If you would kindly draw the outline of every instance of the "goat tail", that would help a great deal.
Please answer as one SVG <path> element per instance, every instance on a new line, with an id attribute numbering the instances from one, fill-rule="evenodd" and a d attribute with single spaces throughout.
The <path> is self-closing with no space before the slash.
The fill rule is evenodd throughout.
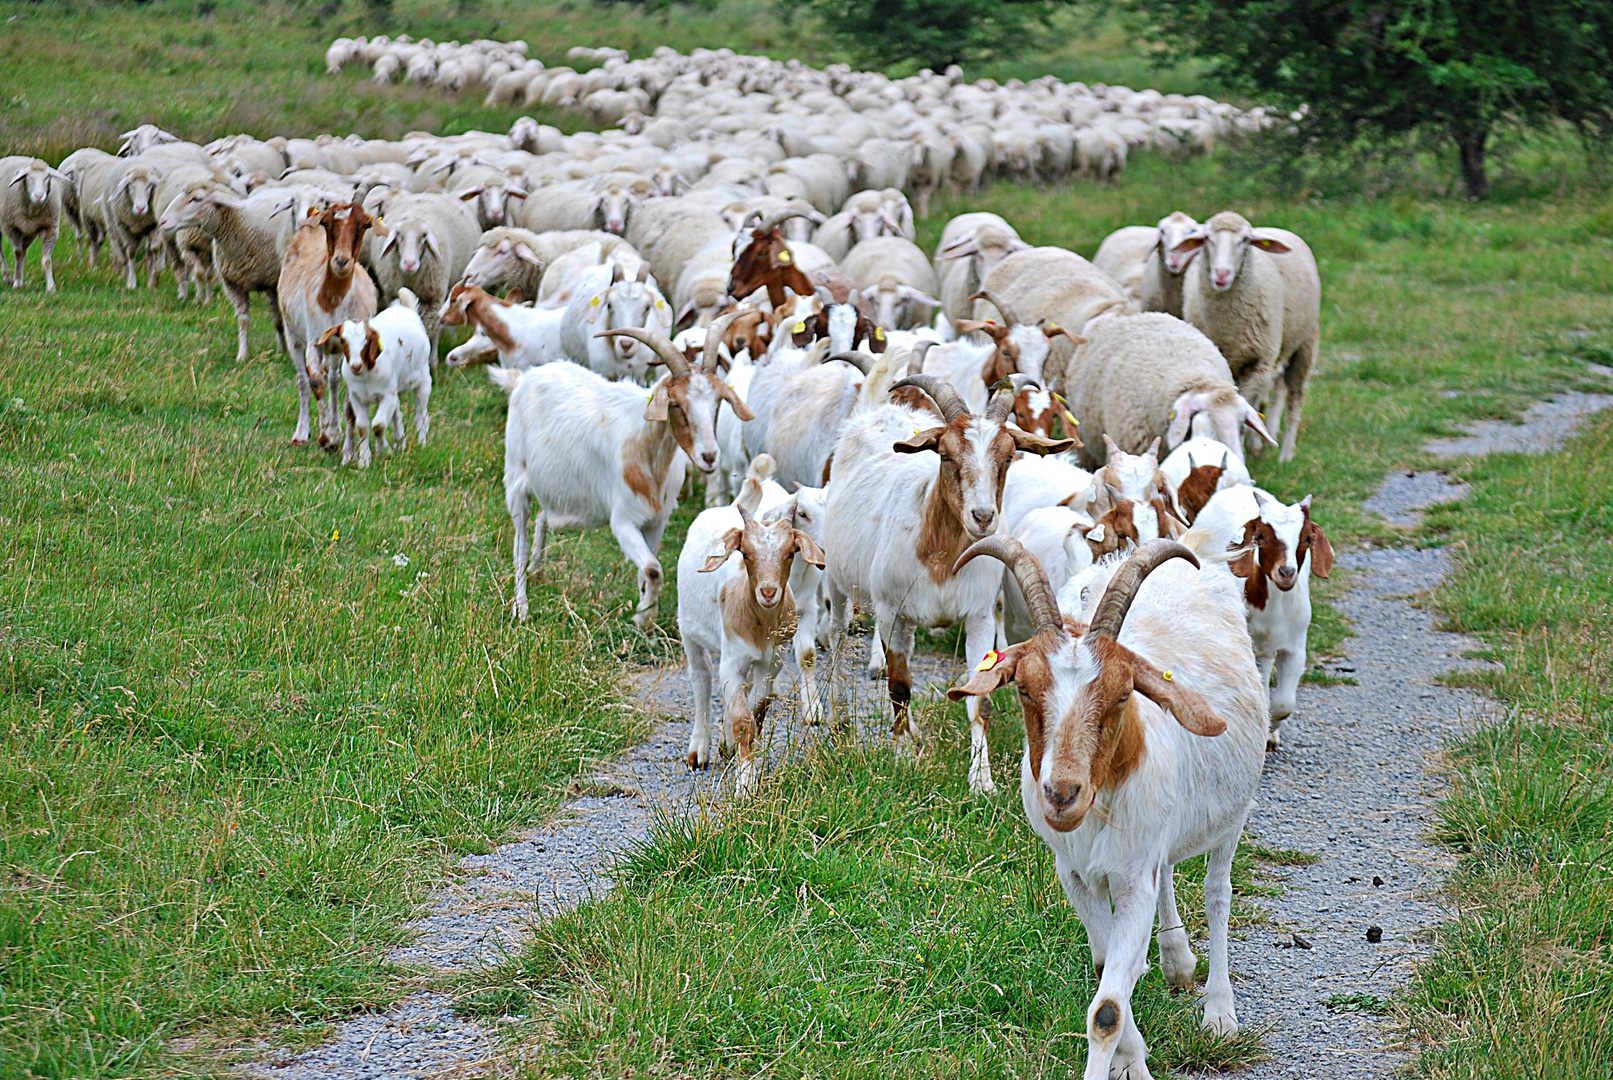
<path id="1" fill-rule="evenodd" d="M 747 469 L 746 476 L 739 493 L 732 504 L 735 508 L 742 509 L 747 516 L 755 517 L 763 494 L 763 484 L 776 473 L 776 461 L 770 454 L 762 453 L 753 459 Z"/>
<path id="2" fill-rule="evenodd" d="M 1214 515 L 1208 519 L 1202 514 L 1194 526 L 1180 538 L 1180 542 L 1194 552 L 1202 563 L 1213 564 L 1230 562 L 1244 554 L 1242 526 L 1227 515 Z"/>
<path id="3" fill-rule="evenodd" d="M 488 368 L 488 373 L 492 382 L 507 393 L 513 393 L 525 371 L 518 369 L 511 369 L 495 365 Z"/>
<path id="4" fill-rule="evenodd" d="M 419 308 L 419 302 L 418 298 L 414 292 L 406 287 L 398 289 L 397 302 L 409 310 L 418 312 Z"/>

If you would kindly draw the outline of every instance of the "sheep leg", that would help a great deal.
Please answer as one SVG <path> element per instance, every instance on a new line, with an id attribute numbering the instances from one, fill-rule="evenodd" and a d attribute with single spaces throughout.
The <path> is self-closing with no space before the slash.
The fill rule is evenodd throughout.
<path id="1" fill-rule="evenodd" d="M 514 580 L 513 613 L 515 619 L 525 622 L 529 615 L 527 580 L 530 537 L 529 531 L 530 493 L 524 469 L 512 476 L 511 469 L 506 468 L 506 505 L 512 521 L 514 538 L 513 547 Z M 543 517 L 540 512 L 540 536 Z M 541 540 L 538 557 L 541 558 Z"/>
<path id="2" fill-rule="evenodd" d="M 1071 905 L 1076 909 L 1086 931 L 1095 972 L 1101 978 L 1104 971 L 1113 927 L 1113 912 L 1107 897 L 1093 893 L 1079 876 L 1061 857 L 1055 857 L 1057 877 Z"/>
<path id="3" fill-rule="evenodd" d="M 1288 408 L 1288 416 L 1282 436 L 1279 461 L 1284 462 L 1291 460 L 1294 454 L 1309 375 L 1318 347 L 1317 335 L 1313 334 L 1294 354 L 1282 376 Z"/>
<path id="4" fill-rule="evenodd" d="M 1305 639 L 1307 635 L 1302 637 L 1296 649 L 1279 649 L 1275 656 L 1276 684 L 1271 693 L 1270 706 L 1270 726 L 1268 736 L 1268 748 L 1280 746 L 1280 733 L 1283 722 L 1295 711 L 1297 700 L 1297 689 L 1304 670 L 1306 652 Z"/>
<path id="5" fill-rule="evenodd" d="M 624 556 L 638 568 L 638 603 L 632 620 L 641 631 L 652 624 L 663 578 L 663 573 L 653 548 L 648 544 L 639 524 L 619 509 L 611 515 L 610 528 Z"/>
<path id="6" fill-rule="evenodd" d="M 971 745 L 969 779 L 971 793 L 992 795 L 996 790 L 991 770 L 988 736 L 991 708 L 989 696 L 970 696 L 965 703 L 971 726 Z M 965 621 L 965 656 L 972 664 L 976 658 L 985 656 L 993 644 L 995 624 L 995 605 L 991 611 L 970 615 Z"/>
<path id="7" fill-rule="evenodd" d="M 1109 952 L 1097 992 L 1087 1011 L 1088 1055 L 1083 1080 L 1108 1080 L 1111 1075 L 1125 1076 L 1128 1080 L 1152 1080 L 1146 1064 L 1147 1047 L 1136 1026 L 1130 999 L 1136 982 L 1148 969 L 1148 943 L 1153 925 L 1158 894 L 1157 874 L 1134 881 L 1110 880 L 1110 894 L 1115 906 Z"/>
<path id="8" fill-rule="evenodd" d="M 24 268 L 27 249 L 31 242 L 31 238 L 23 238 L 16 234 L 12 234 L 7 237 L 11 243 L 15 269 L 12 279 L 13 288 L 22 288 L 24 283 Z"/>
<path id="9" fill-rule="evenodd" d="M 54 248 L 57 242 L 58 233 L 55 229 L 42 234 L 41 241 L 42 267 L 46 281 L 46 292 L 56 292 L 56 285 L 54 281 L 52 257 Z"/>
<path id="10" fill-rule="evenodd" d="M 278 295 L 277 290 L 272 288 L 265 291 L 268 300 L 271 316 L 276 333 L 276 345 L 289 356 L 293 354 L 289 336 L 284 325 L 284 317 L 278 303 Z M 249 297 L 249 293 L 243 286 L 243 297 Z"/>
<path id="11" fill-rule="evenodd" d="M 912 623 L 896 618 L 880 618 L 876 620 L 884 641 L 888 690 L 893 712 L 892 734 L 898 750 L 909 748 L 916 754 L 921 749 L 924 738 L 922 727 L 912 715 L 910 705 L 912 693 L 909 660 L 913 647 L 914 627 Z"/>
<path id="12" fill-rule="evenodd" d="M 159 259 L 160 253 L 158 245 L 153 243 L 148 239 L 146 243 L 146 261 L 147 289 L 154 289 L 157 284 L 160 267 Z"/>
<path id="13" fill-rule="evenodd" d="M 684 644 L 694 705 L 687 758 L 690 769 L 710 767 L 712 760 L 712 740 L 710 726 L 712 683 L 711 657 L 708 651 L 693 641 L 685 639 Z"/>
<path id="14" fill-rule="evenodd" d="M 1232 862 L 1247 810 L 1224 841 L 1210 850 L 1207 861 L 1204 889 L 1206 914 L 1209 930 L 1209 971 L 1206 986 L 1203 1026 L 1221 1037 L 1234 1035 L 1239 1028 L 1228 972 L 1228 929 L 1232 891 L 1230 876 Z"/>
<path id="15" fill-rule="evenodd" d="M 1159 929 L 1157 936 L 1163 974 L 1173 990 L 1189 991 L 1193 988 L 1196 969 L 1196 958 L 1191 948 L 1176 902 L 1174 890 L 1174 866 L 1161 868 L 1158 910 Z"/>
<path id="16" fill-rule="evenodd" d="M 248 335 L 249 313 L 249 293 L 246 288 L 225 279 L 222 283 L 227 297 L 235 312 L 238 330 L 238 347 L 236 357 L 237 363 L 244 363 L 249 356 Z M 281 330 L 277 304 L 274 309 L 277 331 Z"/>

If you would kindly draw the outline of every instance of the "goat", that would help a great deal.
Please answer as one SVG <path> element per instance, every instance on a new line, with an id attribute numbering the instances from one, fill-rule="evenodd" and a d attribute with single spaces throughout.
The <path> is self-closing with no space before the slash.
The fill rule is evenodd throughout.
<path id="1" fill-rule="evenodd" d="M 633 620 L 641 629 L 651 624 L 663 577 L 656 553 L 683 484 L 686 464 L 691 461 L 705 474 L 717 465 L 715 420 L 724 399 L 743 421 L 753 418 L 749 409 L 716 373 L 718 342 L 727 326 L 719 319 L 708 338 L 701 366 L 693 370 L 665 335 L 639 328 L 608 329 L 603 336 L 630 335 L 649 347 L 667 367 L 667 374 L 652 387 L 646 407 L 643 389 L 630 383 L 614 383 L 576 364 L 557 363 L 521 370 L 490 368 L 491 380 L 511 394 L 505 437 L 505 494 L 514 529 L 514 615 L 523 622 L 529 615 L 526 575 L 543 562 L 548 528 L 609 526 L 625 556 L 638 567 L 638 604 Z M 529 535 L 530 501 L 535 497 L 541 502 L 535 537 Z"/>
<path id="2" fill-rule="evenodd" d="M 885 405 L 854 416 L 844 424 L 834 452 L 834 481 L 829 487 L 825 541 L 831 634 L 840 642 L 848 629 L 853 598 L 873 607 L 879 639 L 883 644 L 897 745 L 920 742 L 923 734 L 910 714 L 911 683 L 908 667 L 915 627 L 963 621 L 968 659 L 984 655 L 993 643 L 994 614 L 1001 575 L 982 566 L 962 574 L 953 571 L 954 560 L 971 541 L 998 530 L 1002 486 L 1009 463 L 1019 450 L 1042 454 L 1069 449 L 1071 440 L 1051 441 L 1006 425 L 1014 394 L 1010 385 L 997 389 L 982 415 L 973 414 L 951 386 L 931 375 L 906 376 L 894 385 L 922 390 L 939 407 L 944 422 L 936 427 L 930 413 L 901 405 Z M 971 701 L 970 787 L 975 792 L 994 792 L 988 752 L 989 705 Z"/>
<path id="3" fill-rule="evenodd" d="M 1311 495 L 1288 507 L 1264 490 L 1240 484 L 1216 494 L 1198 515 L 1202 523 L 1213 527 L 1230 528 L 1240 534 L 1242 553 L 1229 567 L 1243 581 L 1249 631 L 1264 687 L 1269 682 L 1275 667 L 1276 685 L 1271 692 L 1267 750 L 1279 747 L 1282 724 L 1295 711 L 1298 685 L 1306 666 L 1308 633 L 1312 612 L 1309 587 L 1310 577 L 1327 578 L 1335 561 L 1331 546 L 1321 528 L 1310 518 Z"/>
<path id="4" fill-rule="evenodd" d="M 478 333 L 472 339 L 450 353 L 447 362 L 451 368 L 496 362 L 507 368 L 520 369 L 567 358 L 561 343 L 561 326 L 566 309 L 529 308 L 495 298 L 476 285 L 459 284 L 454 286 L 441 311 L 441 324 L 447 326 L 472 325 Z M 482 340 L 492 346 L 491 350 L 480 347 Z"/>
<path id="5" fill-rule="evenodd" d="M 1088 1008 L 1086 1080 L 1148 1076 L 1147 1047 L 1133 1017 L 1130 995 L 1147 968 L 1150 931 L 1158 914 L 1161 967 L 1171 987 L 1191 989 L 1196 963 L 1174 899 L 1174 865 L 1208 850 L 1204 892 L 1211 951 L 1202 1026 L 1223 1037 L 1239 1029 L 1227 963 L 1231 862 L 1263 767 L 1266 696 L 1253 660 L 1234 578 L 1218 565 L 1195 571 L 1227 534 L 1194 532 L 1186 544 L 1157 540 L 1144 545 L 1117 568 L 1086 624 L 1061 612 L 1037 560 L 1010 538 L 991 535 L 973 543 L 953 565 L 959 574 L 980 554 L 1002 559 L 1019 583 L 1035 625 L 1033 637 L 987 657 L 964 685 L 947 691 L 952 700 L 979 700 L 1008 681 L 1016 684 L 1025 715 L 1026 748 L 1021 760 L 1021 798 L 1028 821 L 1054 854 L 1057 877 L 1085 927 L 1100 985 Z"/>
<path id="6" fill-rule="evenodd" d="M 349 320 L 370 318 L 377 310 L 377 291 L 369 275 L 359 263 L 365 233 L 374 222 L 359 204 L 347 203 L 329 207 L 297 229 L 285 253 L 276 290 L 287 346 L 294 366 L 299 392 L 299 419 L 292 443 L 305 446 L 309 436 L 309 400 L 313 389 L 307 373 L 318 364 L 326 364 L 323 384 L 334 391 L 334 364 L 320 352 L 316 342 L 329 329 Z M 321 432 L 318 443 L 327 450 L 336 451 L 338 427 L 333 395 L 318 394 Z"/>
<path id="7" fill-rule="evenodd" d="M 431 340 L 417 311 L 418 299 L 405 287 L 396 302 L 371 319 L 345 322 L 326 331 L 315 343 L 322 354 L 339 364 L 346 390 L 347 431 L 342 450 L 342 463 L 367 468 L 371 462 L 370 435 L 372 428 L 378 433 L 387 450 L 389 427 L 402 446 L 404 440 L 400 394 L 406 392 L 414 394 L 417 443 L 424 446 L 429 432 L 428 408 L 432 385 L 430 370 Z M 308 370 L 309 382 L 322 387 L 323 367 Z"/>

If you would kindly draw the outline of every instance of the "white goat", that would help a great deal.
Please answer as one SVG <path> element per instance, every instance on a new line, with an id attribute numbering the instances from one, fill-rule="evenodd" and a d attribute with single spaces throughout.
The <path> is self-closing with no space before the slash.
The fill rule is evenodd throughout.
<path id="1" fill-rule="evenodd" d="M 429 430 L 428 408 L 432 385 L 430 370 L 431 341 L 417 310 L 418 300 L 411 291 L 403 287 L 393 305 L 367 320 L 348 320 L 326 331 L 316 343 L 322 354 L 338 359 L 346 391 L 347 431 L 342 450 L 342 463 L 368 467 L 371 461 L 370 436 L 372 429 L 378 432 L 384 449 L 390 450 L 388 435 L 389 428 L 403 446 L 404 440 L 400 395 L 406 392 L 414 394 L 417 444 L 425 445 Z M 322 368 L 309 367 L 309 380 L 316 382 L 323 378 Z"/>

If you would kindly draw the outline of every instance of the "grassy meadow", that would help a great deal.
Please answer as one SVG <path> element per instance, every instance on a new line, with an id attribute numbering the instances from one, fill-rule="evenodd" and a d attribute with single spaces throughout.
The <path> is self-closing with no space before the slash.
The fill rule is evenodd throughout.
<path id="1" fill-rule="evenodd" d="M 0 294 L 0 1033 L 0 1079 L 208 1073 L 249 1038 L 317 1042 L 341 1016 L 390 1001 L 419 981 L 381 962 L 404 920 L 452 862 L 552 813 L 569 782 L 643 733 L 616 675 L 674 658 L 675 585 L 663 593 L 659 634 L 632 630 L 633 575 L 606 531 L 557 538 L 524 627 L 507 622 L 510 532 L 500 485 L 503 399 L 482 376 L 438 370 L 431 443 L 350 471 L 316 449 L 291 448 L 295 387 L 257 300 L 251 361 L 237 366 L 229 307 L 177 303 L 169 284 L 127 293 L 106 268 L 90 272 L 65 238 L 57 250 L 58 296 L 44 296 L 35 254 L 26 291 Z M 466 1013 L 523 1015 L 511 1029 L 546 1045 L 541 1071 L 562 1075 L 1064 1076 L 1078 1066 L 1091 977 L 1081 931 L 1011 790 L 990 801 L 967 795 L 962 708 L 930 703 L 935 752 L 913 764 L 875 747 L 814 753 L 774 774 L 744 812 L 668 824 L 628 861 L 618 892 L 545 925 L 524 957 L 454 988 Z M 1424 1049 L 1417 1068 L 1427 1076 L 1606 1075 L 1613 1053 L 1607 879 L 1613 708 L 1608 695 L 1611 423 L 1604 419 L 1561 455 L 1458 463 L 1470 499 L 1434 512 L 1414 541 L 1455 544 L 1459 574 L 1428 603 L 1487 643 L 1504 668 L 1479 680 L 1518 710 L 1453 753 L 1440 837 L 1460 848 L 1456 918 L 1398 1009 Z M 1583 362 L 1613 357 L 1613 203 L 1594 187 L 1523 184 L 1489 205 L 1404 196 L 1368 202 L 1279 195 L 1237 155 L 1179 165 L 1139 154 L 1118 186 L 1043 191 L 1003 186 L 940 200 L 919 239 L 932 246 L 947 216 L 968 208 L 1002 212 L 1031 240 L 1090 253 L 1113 227 L 1229 207 L 1307 236 L 1324 275 L 1323 341 L 1295 462 L 1255 461 L 1258 479 L 1286 499 L 1316 493 L 1316 515 L 1336 542 L 1406 540 L 1358 508 L 1390 469 L 1428 465 L 1419 444 L 1470 419 L 1510 416 L 1551 390 L 1597 383 Z M 514 114 L 482 109 L 480 92 L 454 96 L 323 75 L 324 43 L 363 27 L 360 5 L 147 3 L 0 4 L 0 54 L 15 88 L 0 98 L 0 149 L 56 157 L 150 119 L 190 137 L 505 128 Z M 396 2 L 393 29 L 437 37 L 525 37 L 547 62 L 573 44 L 725 45 L 824 62 L 823 40 L 750 0 L 645 18 L 626 5 Z M 1156 972 L 1136 994 L 1157 1069 L 1234 1066 L 1260 1053 L 1254 1034 L 1220 1045 L 1199 1034 L 1191 1000 L 1169 996 Z M 1015 70 L 1197 90 L 1190 70 L 1148 75 L 1146 55 L 1102 23 Z M 1014 777 L 1020 737 L 1011 693 L 998 703 L 993 768 Z M 1259 866 L 1306 854 L 1250 850 L 1235 869 L 1240 894 L 1263 890 Z M 1323 606 L 1312 646 L 1324 656 L 1349 630 Z M 1183 912 L 1200 920 L 1195 868 L 1183 867 Z M 691 510 L 683 509 L 662 546 L 669 574 Z"/>

